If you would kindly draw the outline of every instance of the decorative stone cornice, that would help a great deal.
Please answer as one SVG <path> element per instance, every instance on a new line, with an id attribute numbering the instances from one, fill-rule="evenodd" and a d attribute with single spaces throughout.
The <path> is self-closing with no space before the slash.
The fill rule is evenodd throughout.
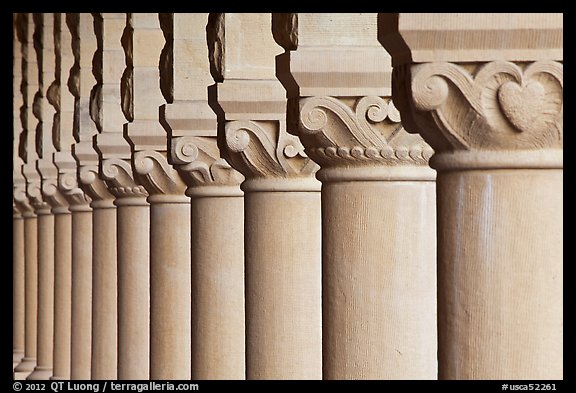
<path id="1" fill-rule="evenodd" d="M 280 53 L 280 49 L 273 39 L 271 28 L 272 18 L 271 14 L 225 14 L 211 16 L 207 29 L 211 66 L 217 85 L 218 95 L 217 102 L 211 102 L 213 108 L 220 116 L 219 121 L 224 123 L 222 139 L 223 154 L 229 163 L 246 177 L 246 181 L 242 184 L 243 189 L 275 190 L 299 188 L 313 190 L 319 189 L 319 183 L 312 177 L 319 167 L 304 153 L 304 149 L 298 138 L 288 133 L 286 125 L 286 95 L 282 86 L 275 76 L 275 56 Z M 246 40 L 239 42 L 226 38 L 225 30 L 233 35 L 242 32 Z"/>
<path id="2" fill-rule="evenodd" d="M 96 165 L 86 165 L 79 168 L 79 178 L 81 186 L 84 192 L 86 192 L 91 199 L 92 200 L 91 207 L 96 208 L 109 208 L 114 206 L 113 202 L 114 198 L 114 194 L 110 193 L 104 180 L 99 177 L 99 167 Z"/>
<path id="3" fill-rule="evenodd" d="M 433 152 L 420 136 L 408 134 L 400 122 L 400 115 L 391 99 L 391 58 L 377 41 L 377 14 L 348 13 L 344 14 L 274 14 L 273 23 L 274 37 L 287 51 L 277 59 L 278 76 L 287 90 L 289 99 L 287 116 L 290 129 L 295 131 L 306 148 L 306 154 L 322 167 L 317 176 L 320 180 L 327 181 L 333 180 L 434 179 L 434 173 L 428 169 L 428 160 Z"/>
<path id="4" fill-rule="evenodd" d="M 143 185 L 150 195 L 147 200 L 150 202 L 187 202 L 190 200 L 184 195 L 187 187 L 176 170 L 169 164 L 166 157 L 166 153 L 151 150 L 149 151 L 139 151 L 134 154 L 133 161 L 138 181 Z"/>
<path id="5" fill-rule="evenodd" d="M 287 133 L 284 122 L 280 120 L 274 121 L 263 121 L 238 120 L 227 122 L 225 128 L 226 145 L 232 165 L 248 178 L 266 177 L 279 179 L 313 175 L 319 167 L 305 155 L 303 146 L 296 137 Z"/>
<path id="6" fill-rule="evenodd" d="M 34 215 L 34 211 L 26 193 L 26 182 L 23 177 L 22 179 L 14 179 L 13 186 L 13 195 L 14 203 L 16 207 L 22 215 L 22 216 L 26 217 Z"/>
<path id="7" fill-rule="evenodd" d="M 81 187 L 78 182 L 78 174 L 77 163 L 69 153 L 58 154 L 59 158 L 57 162 L 59 172 L 58 181 L 58 188 L 61 190 L 70 206 L 70 211 L 81 211 L 90 210 L 89 205 L 91 199 Z"/>
<path id="8" fill-rule="evenodd" d="M 458 14 L 408 14 L 382 14 L 379 19 L 379 39 L 393 56 L 394 70 L 393 77 L 394 101 L 402 115 L 403 123 L 408 132 L 420 133 L 436 152 L 429 162 L 432 167 L 443 170 L 461 169 L 516 168 L 562 168 L 563 111 L 562 14 L 493 14 L 485 13 L 464 15 Z M 446 30 L 440 20 L 452 28 Z"/>
<path id="9" fill-rule="evenodd" d="M 428 63 L 411 66 L 399 66 L 395 71 L 397 90 L 397 101 L 404 118 L 411 119 L 404 124 L 412 132 L 419 132 L 440 153 L 432 159 L 432 165 L 444 168 L 467 166 L 513 167 L 531 165 L 550 167 L 562 167 L 563 121 L 563 64 L 555 61 L 541 61 L 526 63 L 517 63 L 502 61 L 480 63 L 474 66 L 449 63 Z"/>
<path id="10" fill-rule="evenodd" d="M 124 203 L 128 204 L 135 199 L 140 199 L 140 204 L 148 205 L 141 199 L 147 197 L 148 193 L 143 186 L 135 182 L 131 164 L 125 160 L 117 158 L 111 158 L 103 161 L 100 172 L 107 184 L 109 190 L 117 199 L 114 203 L 118 205 Z M 128 200 L 122 202 L 119 201 L 120 198 Z"/>
<path id="11" fill-rule="evenodd" d="M 400 123 L 400 115 L 389 98 L 370 96 L 367 97 L 340 99 L 332 97 L 311 97 L 300 100 L 299 121 L 300 137 L 306 147 L 306 154 L 323 167 L 340 166 L 357 166 L 381 164 L 390 166 L 403 165 L 427 165 L 429 157 L 433 154 L 432 150 L 419 136 L 407 134 Z"/>

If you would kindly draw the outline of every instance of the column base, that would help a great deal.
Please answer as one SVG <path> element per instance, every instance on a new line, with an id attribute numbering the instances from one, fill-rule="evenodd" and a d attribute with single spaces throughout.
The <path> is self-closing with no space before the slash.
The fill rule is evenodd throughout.
<path id="1" fill-rule="evenodd" d="M 50 380 L 70 380 L 69 376 L 68 378 L 63 376 L 56 376 L 52 375 L 49 379 Z"/>
<path id="2" fill-rule="evenodd" d="M 26 379 L 27 380 L 49 380 L 53 373 L 53 369 L 51 367 L 47 367 L 37 366 L 31 374 L 30 373 Z"/>
<path id="3" fill-rule="evenodd" d="M 13 351 L 13 372 L 18 365 L 20 363 L 24 356 L 24 351 Z"/>
<path id="4" fill-rule="evenodd" d="M 36 358 L 28 358 L 24 357 L 18 365 L 14 369 L 14 380 L 24 380 L 33 372 L 36 365 Z"/>

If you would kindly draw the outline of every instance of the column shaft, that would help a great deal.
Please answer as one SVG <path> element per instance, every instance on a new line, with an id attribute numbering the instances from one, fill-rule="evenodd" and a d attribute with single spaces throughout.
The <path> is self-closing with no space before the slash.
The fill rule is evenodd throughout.
<path id="1" fill-rule="evenodd" d="M 92 212 L 88 210 L 72 210 L 72 279 L 71 350 L 71 379 L 90 379 L 91 373 L 91 321 L 92 299 Z"/>
<path id="2" fill-rule="evenodd" d="M 143 380 L 149 378 L 149 362 L 150 346 L 149 337 L 150 297 L 149 286 L 150 282 L 149 245 L 149 234 L 150 210 L 144 198 L 141 198 L 140 204 L 128 205 L 118 204 L 121 199 L 116 201 L 118 205 L 117 210 L 118 302 L 118 379 L 124 380 L 131 379 L 139 379 Z"/>
<path id="3" fill-rule="evenodd" d="M 243 196 L 209 197 L 192 198 L 192 223 L 191 227 L 192 247 L 192 379 L 234 379 L 238 380 L 245 379 L 245 354 L 244 279 L 244 201 Z"/>
<path id="4" fill-rule="evenodd" d="M 323 243 L 323 372 L 325 379 L 436 379 L 436 300 L 435 189 L 433 181 L 353 181 L 333 183 L 323 182 L 322 195 Z"/>
<path id="5" fill-rule="evenodd" d="M 20 216 L 14 216 L 13 221 L 13 294 L 13 364 L 14 369 L 24 356 L 25 330 L 25 249 L 24 226 L 24 219 Z"/>
<path id="6" fill-rule="evenodd" d="M 116 208 L 112 207 L 94 207 L 93 214 L 93 243 L 92 300 L 92 350 L 91 379 L 105 379 L 111 380 L 117 378 L 117 273 L 116 266 L 117 262 L 116 245 Z"/>
<path id="7" fill-rule="evenodd" d="M 38 280 L 37 343 L 37 364 L 34 371 L 26 378 L 32 380 L 48 380 L 52 375 L 53 352 L 54 296 L 54 215 L 47 213 L 39 214 L 37 219 L 38 231 L 38 267 L 37 276 Z"/>
<path id="8" fill-rule="evenodd" d="M 246 379 L 322 379 L 321 364 L 322 360 L 321 345 L 321 265 L 317 262 L 321 259 L 320 192 L 251 192 L 245 190 L 246 314 Z"/>
<path id="9" fill-rule="evenodd" d="M 24 379 L 33 371 L 36 364 L 37 342 L 36 343 L 37 327 L 37 267 L 38 269 L 37 246 L 38 235 L 37 228 L 37 220 L 36 216 L 29 216 L 24 218 L 25 244 L 25 349 L 24 357 L 19 364 L 14 370 L 14 379 Z"/>
<path id="10" fill-rule="evenodd" d="M 55 250 L 54 273 L 54 340 L 53 375 L 51 379 L 55 379 L 65 380 L 70 379 L 71 339 L 71 306 L 72 284 L 72 216 L 69 212 L 62 214 L 55 214 L 55 232 L 54 236 Z"/>
<path id="11" fill-rule="evenodd" d="M 528 377 L 535 379 L 562 379 L 563 329 L 563 224 L 562 169 L 511 169 L 438 172 L 439 259 L 438 280 L 439 379 L 522 379 Z"/>
<path id="12" fill-rule="evenodd" d="M 191 379 L 191 296 L 190 203 L 164 203 L 151 201 L 150 212 L 150 276 L 154 278 L 150 282 L 150 379 Z"/>

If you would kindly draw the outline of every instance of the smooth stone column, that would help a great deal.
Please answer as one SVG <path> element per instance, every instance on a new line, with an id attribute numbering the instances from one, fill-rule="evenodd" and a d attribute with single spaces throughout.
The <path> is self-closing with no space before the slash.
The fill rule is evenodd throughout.
<path id="1" fill-rule="evenodd" d="M 299 180 L 263 181 L 250 186 L 244 183 L 242 187 L 245 192 L 246 322 L 247 379 L 315 379 L 319 377 L 320 353 L 313 350 L 319 346 L 321 321 L 320 302 L 313 299 L 321 293 L 321 266 L 318 262 L 321 257 L 321 232 L 318 224 L 321 220 L 320 195 L 315 179 L 307 182 Z M 291 189 L 291 181 L 295 187 Z"/>
<path id="2" fill-rule="evenodd" d="M 117 259 L 116 208 L 110 199 L 92 201 L 93 214 L 93 248 L 92 293 L 92 348 L 91 379 L 97 380 L 116 379 L 117 373 L 117 279 Z"/>
<path id="3" fill-rule="evenodd" d="M 82 205 L 71 205 L 70 210 L 72 214 L 72 268 L 71 337 L 71 380 L 88 380 L 91 376 L 91 340 L 92 330 L 91 326 L 92 304 L 92 210 L 87 203 Z"/>
<path id="4" fill-rule="evenodd" d="M 54 315 L 53 374 L 51 379 L 56 380 L 66 380 L 70 379 L 71 341 L 71 318 L 72 274 L 72 216 L 68 208 L 64 208 L 60 211 L 54 210 L 54 223 L 55 227 L 54 244 L 55 255 L 54 260 Z"/>
<path id="5" fill-rule="evenodd" d="M 14 379 L 19 380 L 25 379 L 34 369 L 36 365 L 37 341 L 36 343 L 37 323 L 37 282 L 38 267 L 37 242 L 38 238 L 36 214 L 31 212 L 23 214 L 24 220 L 25 258 L 25 333 L 24 356 L 19 364 L 14 370 Z"/>
<path id="6" fill-rule="evenodd" d="M 427 181 L 409 180 L 383 180 L 375 181 L 323 179 L 322 198 L 323 239 L 323 325 L 324 379 L 436 379 L 436 347 L 435 254 L 435 187 L 433 178 Z M 375 172 L 377 168 L 366 168 L 367 172 Z"/>
<path id="7" fill-rule="evenodd" d="M 149 341 L 150 293 L 150 261 L 149 237 L 150 209 L 145 197 L 140 198 L 116 199 L 117 211 L 117 228 L 118 256 L 118 380 L 132 379 L 149 379 L 149 361 L 150 345 Z"/>
<path id="8" fill-rule="evenodd" d="M 150 205 L 150 275 L 151 279 L 150 286 L 150 379 L 180 379 L 190 375 L 191 357 L 191 297 L 190 202 L 187 196 L 169 198 L 162 196 L 157 199 L 152 196 L 148 198 Z"/>
<path id="9" fill-rule="evenodd" d="M 13 217 L 13 288 L 12 292 L 13 300 L 13 327 L 13 368 L 16 367 L 24 356 L 25 330 L 25 272 L 25 250 L 24 227 L 24 220 L 20 212 L 15 207 Z"/>
<path id="10" fill-rule="evenodd" d="M 54 306 L 54 217 L 49 208 L 44 211 L 37 211 L 38 239 L 38 266 L 37 270 L 38 286 L 38 302 L 37 321 L 38 325 L 37 346 L 37 363 L 34 370 L 26 379 L 31 380 L 48 380 L 52 375 L 53 350 Z"/>
<path id="11" fill-rule="evenodd" d="M 187 194 L 192 198 L 192 298 L 192 379 L 245 379 L 244 284 L 244 202 L 243 195 L 238 187 L 219 187 L 222 195 L 210 195 L 213 193 L 203 193 L 202 186 Z"/>
<path id="12" fill-rule="evenodd" d="M 471 170 L 442 172 L 438 167 L 438 216 L 442 217 L 439 253 L 439 316 L 441 379 L 521 378 L 552 379 L 562 378 L 563 252 L 563 169 L 547 169 Z M 457 301 L 458 294 L 471 293 Z"/>

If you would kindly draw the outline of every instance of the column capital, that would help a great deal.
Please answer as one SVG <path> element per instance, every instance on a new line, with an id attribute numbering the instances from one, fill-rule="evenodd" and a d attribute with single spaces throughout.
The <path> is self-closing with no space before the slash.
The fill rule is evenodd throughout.
<path id="1" fill-rule="evenodd" d="M 34 215 L 34 211 L 27 196 L 26 191 L 26 182 L 24 178 L 20 179 L 15 178 L 13 184 L 14 202 L 17 208 L 22 215 L 22 216 L 27 217 L 31 215 Z"/>
<path id="2" fill-rule="evenodd" d="M 207 30 L 212 72 L 217 83 L 217 102 L 212 102 L 214 110 L 219 114 L 224 125 L 223 146 L 227 161 L 247 178 L 242 188 L 267 189 L 292 189 L 292 184 L 286 180 L 296 180 L 293 185 L 300 183 L 303 189 L 318 190 L 319 186 L 313 176 L 319 167 L 304 153 L 304 149 L 298 138 L 288 133 L 286 125 L 286 92 L 275 76 L 275 56 L 281 52 L 281 48 L 274 42 L 271 29 L 272 15 L 263 13 L 253 14 L 233 14 L 211 14 Z M 240 42 L 236 37 L 245 37 Z M 311 180 L 303 183 L 304 178 Z"/>
<path id="3" fill-rule="evenodd" d="M 400 114 L 391 100 L 391 76 L 392 70 L 390 56 L 377 40 L 377 13 L 313 14 L 303 13 L 299 14 L 275 14 L 273 20 L 275 39 L 286 49 L 286 53 L 278 57 L 277 63 L 279 78 L 287 89 L 289 100 L 288 120 L 290 129 L 295 130 L 306 149 L 307 155 L 322 167 L 317 176 L 322 181 L 404 179 L 434 180 L 434 172 L 428 168 L 428 160 L 434 151 L 419 136 L 407 134 L 400 122 Z"/>
<path id="4" fill-rule="evenodd" d="M 402 115 L 403 123 L 409 132 L 419 132 L 437 153 L 431 160 L 431 166 L 444 170 L 472 168 L 562 168 L 563 110 L 562 14 L 471 14 L 463 17 L 459 14 L 383 14 L 380 18 L 380 40 L 391 52 L 394 59 L 394 99 Z M 454 41 L 458 34 L 458 46 Z M 438 50 L 430 50 L 437 44 Z"/>
<path id="5" fill-rule="evenodd" d="M 125 53 L 122 45 L 128 45 L 127 39 L 131 34 L 127 26 L 127 13 L 102 13 L 94 15 L 94 28 L 98 43 L 94 57 L 97 61 L 93 64 L 93 71 L 96 81 L 94 92 L 91 96 L 91 106 L 97 109 L 90 113 L 98 131 L 94 139 L 94 147 L 100 158 L 98 174 L 94 166 L 87 168 L 79 174 L 83 182 L 90 184 L 94 191 L 104 196 L 103 184 L 98 181 L 98 175 L 104 182 L 107 187 L 106 191 L 116 198 L 114 205 L 148 205 L 145 199 L 149 195 L 144 187 L 136 182 L 131 163 L 131 148 L 129 143 L 124 137 L 123 132 L 125 123 L 127 119 L 122 111 L 121 84 L 122 74 L 126 72 Z"/>
<path id="6" fill-rule="evenodd" d="M 141 199 L 147 197 L 148 193 L 144 187 L 136 182 L 133 173 L 131 164 L 126 160 L 118 158 L 111 158 L 102 161 L 100 173 L 107 183 L 109 191 L 117 198 L 116 204 L 128 204 L 137 200 L 142 204 L 148 205 Z M 117 199 L 123 199 L 122 203 Z"/>
<path id="7" fill-rule="evenodd" d="M 153 202 L 155 201 L 167 203 L 173 202 L 175 203 L 188 202 L 188 197 L 184 196 L 187 186 L 180 177 L 179 173 L 168 162 L 165 152 L 160 152 L 152 150 L 134 152 L 133 160 L 135 171 L 139 181 L 143 185 L 150 195 L 148 201 Z"/>
<path id="8" fill-rule="evenodd" d="M 82 189 L 86 192 L 91 199 L 91 207 L 96 208 L 109 208 L 114 206 L 113 202 L 114 196 L 108 189 L 104 180 L 100 178 L 99 171 L 99 167 L 96 165 L 85 166 L 80 166 L 78 175 Z"/>
<path id="9" fill-rule="evenodd" d="M 205 194 L 220 194 L 243 195 L 238 187 L 245 178 L 225 160 L 221 157 L 217 139 L 217 125 L 216 116 L 206 102 L 180 101 L 164 106 L 163 110 L 167 131 L 171 136 L 169 140 L 170 148 L 169 156 L 171 163 L 181 174 L 184 180 L 189 187 L 186 192 L 189 196 Z M 195 117 L 191 119 L 183 119 L 183 117 Z M 202 116 L 202 112 L 208 114 L 208 116 Z M 208 117 L 203 119 L 199 117 Z"/>
<path id="10" fill-rule="evenodd" d="M 208 86 L 213 83 L 210 71 L 206 41 L 206 28 L 209 13 L 160 14 L 160 23 L 166 42 L 162 52 L 160 65 L 160 83 L 164 97 L 168 104 L 160 107 L 160 122 L 168 133 L 169 161 L 179 172 L 188 186 L 187 195 L 191 196 L 212 195 L 242 195 L 239 185 L 245 178 L 234 169 L 221 157 L 217 139 L 217 116 L 208 104 Z"/>

